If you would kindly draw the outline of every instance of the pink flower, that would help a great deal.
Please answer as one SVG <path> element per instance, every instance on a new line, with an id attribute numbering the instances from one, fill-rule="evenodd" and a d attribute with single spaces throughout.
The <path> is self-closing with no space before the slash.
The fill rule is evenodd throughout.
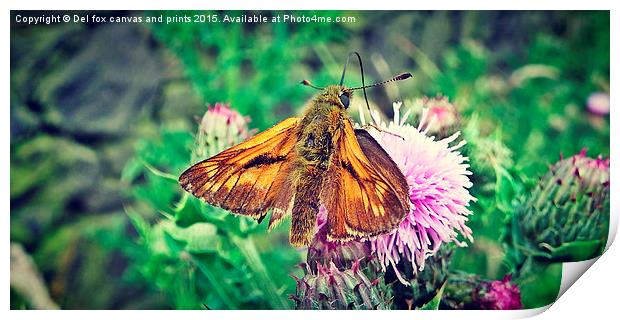
<path id="1" fill-rule="evenodd" d="M 384 271 L 390 264 L 402 283 L 407 283 L 395 267 L 402 258 L 408 259 L 416 271 L 423 271 L 425 259 L 436 253 L 442 243 L 453 242 L 461 246 L 467 245 L 458 239 L 459 233 L 472 242 L 471 229 L 466 226 L 467 216 L 472 213 L 468 208 L 469 202 L 476 199 L 470 195 L 468 190 L 472 185 L 468 177 L 471 173 L 468 169 L 467 159 L 457 150 L 464 145 L 465 141 L 453 143 L 458 137 L 460 132 L 439 140 L 427 135 L 428 130 L 436 119 L 429 117 L 428 111 L 424 109 L 418 128 L 405 123 L 409 114 L 400 119 L 400 103 L 394 103 L 394 120 L 387 123 L 381 122 L 375 113 L 373 117 L 384 132 L 370 129 L 370 132 L 392 158 L 403 173 L 409 186 L 409 195 L 412 205 L 409 213 L 397 229 L 389 234 L 376 237 L 371 240 L 372 250 L 377 255 Z"/>
<path id="2" fill-rule="evenodd" d="M 507 275 L 501 280 L 497 280 L 483 283 L 483 286 L 478 293 L 478 295 L 475 300 L 478 300 L 482 309 L 504 310 L 514 310 L 523 308 L 521 301 L 520 290 L 515 284 L 511 283 L 511 275 Z"/>
<path id="3" fill-rule="evenodd" d="M 370 246 L 369 242 L 351 241 L 342 242 L 338 241 L 330 241 L 327 237 L 327 210 L 321 204 L 317 218 L 317 232 L 314 237 L 312 242 L 308 248 L 307 259 L 307 263 L 312 270 L 316 271 L 318 265 L 326 266 L 333 263 L 337 268 L 341 269 L 351 268 L 354 263 L 359 263 L 362 259 L 366 264 L 371 258 Z"/>
<path id="4" fill-rule="evenodd" d="M 590 95 L 587 100 L 587 107 L 589 111 L 597 115 L 602 116 L 608 115 L 610 111 L 610 99 L 609 94 L 601 92 L 597 92 Z"/>

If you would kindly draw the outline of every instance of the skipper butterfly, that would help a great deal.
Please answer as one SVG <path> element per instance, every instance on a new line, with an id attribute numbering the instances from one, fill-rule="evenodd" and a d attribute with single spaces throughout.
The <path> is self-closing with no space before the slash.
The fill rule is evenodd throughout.
<path id="1" fill-rule="evenodd" d="M 408 72 L 386 81 L 368 86 L 364 86 L 363 69 L 359 55 L 355 52 L 359 60 L 362 73 L 362 87 L 348 88 L 342 85 L 348 61 L 345 65 L 340 84 L 319 88 L 304 79 L 303 84 L 322 91 L 312 99 L 302 117 L 289 118 L 239 144 L 194 165 L 181 174 L 179 181 L 184 189 L 203 201 L 241 215 L 252 217 L 260 223 L 271 209 L 269 224 L 270 230 L 287 216 L 291 215 L 290 243 L 295 246 L 309 245 L 314 234 L 317 215 L 322 204 L 327 211 L 328 239 L 344 241 L 356 238 L 362 239 L 390 232 L 398 226 L 410 209 L 407 182 L 396 164 L 371 135 L 365 129 L 354 129 L 346 112 L 354 90 L 363 89 L 366 98 L 366 88 L 412 77 Z"/>

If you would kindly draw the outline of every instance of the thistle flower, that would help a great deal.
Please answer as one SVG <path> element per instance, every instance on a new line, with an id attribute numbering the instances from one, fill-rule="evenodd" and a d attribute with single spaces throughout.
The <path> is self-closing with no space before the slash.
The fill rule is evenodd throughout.
<path id="1" fill-rule="evenodd" d="M 197 146 L 195 153 L 195 158 L 203 158 L 207 156 L 212 155 L 248 138 L 253 133 L 248 127 L 251 118 L 242 116 L 239 112 L 230 108 L 229 104 L 218 103 L 213 106 L 209 105 L 206 112 L 200 120 L 199 128 L 197 138 Z"/>
<path id="2" fill-rule="evenodd" d="M 381 277 L 371 281 L 361 269 L 359 261 L 352 264 L 351 268 L 340 271 L 332 261 L 327 265 L 317 264 L 317 269 L 314 273 L 306 264 L 301 265 L 306 268 L 306 274 L 302 279 L 294 278 L 297 282 L 297 294 L 290 297 L 295 301 L 296 309 L 319 309 L 324 310 L 347 309 L 390 309 L 391 301 L 389 287 L 386 287 Z"/>
<path id="3" fill-rule="evenodd" d="M 447 283 L 441 303 L 441 309 L 465 309 L 506 310 L 514 310 L 523 308 L 519 287 L 513 283 L 511 275 L 505 275 L 502 280 L 482 280 L 479 276 L 470 274 L 453 274 Z"/>
<path id="4" fill-rule="evenodd" d="M 453 104 L 449 102 L 448 98 L 439 95 L 432 98 L 425 97 L 416 99 L 412 101 L 410 110 L 412 110 L 416 116 L 414 120 L 420 120 L 422 116 L 423 112 L 427 112 L 428 119 L 435 119 L 428 126 L 427 133 L 435 135 L 439 138 L 445 138 L 455 133 L 458 129 L 460 122 L 460 116 Z"/>
<path id="5" fill-rule="evenodd" d="M 587 109 L 594 114 L 600 116 L 604 116 L 609 114 L 610 110 L 610 99 L 609 94 L 601 92 L 595 92 L 590 95 L 587 100 Z"/>
<path id="6" fill-rule="evenodd" d="M 453 242 L 461 246 L 467 245 L 458 239 L 459 233 L 472 242 L 471 229 L 466 226 L 467 216 L 472 213 L 467 207 L 470 201 L 475 200 L 467 189 L 472 185 L 468 177 L 471 173 L 468 169 L 467 159 L 457 151 L 464 145 L 465 141 L 453 144 L 460 134 L 458 131 L 449 137 L 438 140 L 427 135 L 428 129 L 434 120 L 429 118 L 427 110 L 423 112 L 418 128 L 405 123 L 409 114 L 400 119 L 400 103 L 394 103 L 394 120 L 384 124 L 379 120 L 377 114 L 372 115 L 382 132 L 372 130 L 371 134 L 382 146 L 403 172 L 409 186 L 409 194 L 412 206 L 410 211 L 397 229 L 389 234 L 376 237 L 371 242 L 373 252 L 377 254 L 383 270 L 391 265 L 401 283 L 408 283 L 397 270 L 397 265 L 403 257 L 410 262 L 415 272 L 423 270 L 425 259 L 437 252 L 441 244 Z"/>
<path id="7" fill-rule="evenodd" d="M 601 252 L 607 236 L 609 216 L 609 178 L 609 159 L 604 159 L 600 156 L 596 159 L 587 158 L 585 149 L 578 154 L 566 159 L 562 159 L 551 167 L 549 172 L 541 179 L 528 198 L 517 208 L 512 227 L 518 231 L 514 234 L 516 247 L 527 255 L 558 261 L 578 261 L 593 258 Z"/>

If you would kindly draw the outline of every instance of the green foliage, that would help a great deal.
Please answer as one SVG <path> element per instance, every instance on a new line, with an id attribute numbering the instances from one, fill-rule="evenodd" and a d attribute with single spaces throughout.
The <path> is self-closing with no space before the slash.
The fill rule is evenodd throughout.
<path id="1" fill-rule="evenodd" d="M 444 289 L 446 284 L 444 283 L 440 288 L 437 293 L 432 299 L 432 300 L 427 303 L 418 309 L 423 310 L 438 310 L 440 305 L 440 302 L 442 298 Z"/>

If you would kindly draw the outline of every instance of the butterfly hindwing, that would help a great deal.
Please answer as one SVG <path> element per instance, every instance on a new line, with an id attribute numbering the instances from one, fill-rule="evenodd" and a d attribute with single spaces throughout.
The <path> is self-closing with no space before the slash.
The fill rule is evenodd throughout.
<path id="1" fill-rule="evenodd" d="M 210 204 L 244 215 L 260 220 L 264 217 L 268 209 L 275 209 L 271 219 L 281 219 L 283 212 L 287 211 L 293 195 L 292 189 L 291 173 L 297 156 L 294 149 L 297 133 L 300 118 L 288 118 L 269 129 L 251 138 L 212 157 L 196 164 L 188 169 L 180 176 L 179 181 L 183 188 L 197 197 Z"/>
<path id="2" fill-rule="evenodd" d="M 407 210 L 408 212 L 410 202 L 409 195 L 409 188 L 406 179 L 398 166 L 389 155 L 381 146 L 366 130 L 360 129 L 354 129 L 355 135 L 364 155 L 369 159 L 375 169 L 385 178 L 389 181 L 394 190 L 399 197 L 401 202 L 407 204 Z"/>
<path id="3" fill-rule="evenodd" d="M 406 180 L 394 162 L 378 143 L 364 130 L 355 131 L 347 118 L 337 140 L 337 148 L 332 165 L 326 176 L 321 196 L 321 200 L 328 213 L 329 237 L 333 239 L 346 240 L 355 237 L 365 238 L 388 232 L 398 226 L 409 210 L 410 205 Z"/>

